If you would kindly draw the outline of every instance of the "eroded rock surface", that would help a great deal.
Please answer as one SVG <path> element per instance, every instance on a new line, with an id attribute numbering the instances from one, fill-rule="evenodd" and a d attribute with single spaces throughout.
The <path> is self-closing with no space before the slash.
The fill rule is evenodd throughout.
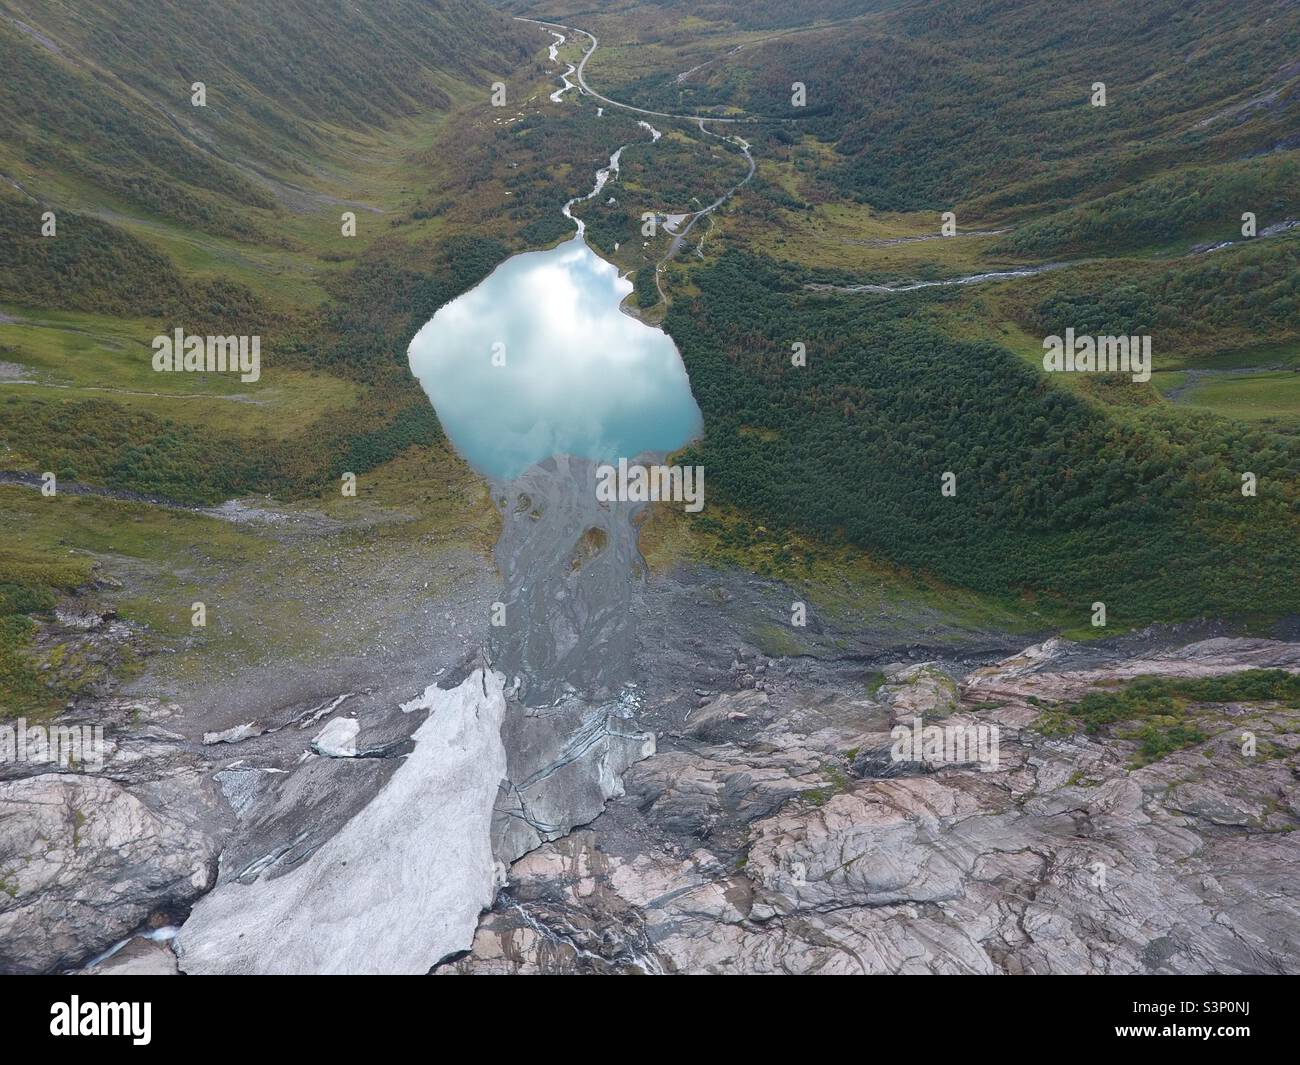
<path id="1" fill-rule="evenodd" d="M 1293 972 L 1300 957 L 1300 790 L 1295 707 L 1227 704 L 1202 709 L 1207 740 L 1137 769 L 1132 739 L 1043 734 L 1034 727 L 1050 702 L 1077 698 L 1102 681 L 1152 674 L 1194 678 L 1254 667 L 1300 670 L 1300 644 L 1218 638 L 1147 654 L 1051 641 L 969 675 L 950 692 L 937 667 L 891 669 L 876 697 L 815 699 L 795 684 L 749 694 L 737 720 L 734 694 L 710 701 L 676 737 L 661 737 L 659 753 L 628 772 L 626 793 L 587 829 L 546 844 L 513 865 L 508 886 L 481 922 L 470 954 L 438 968 L 443 973 L 584 972 L 1111 973 Z M 890 722 L 916 716 L 950 725 L 996 726 L 1000 731 L 997 765 L 910 764 L 902 774 L 872 772 L 889 761 Z M 1268 756 L 1243 754 L 1242 735 L 1248 730 Z"/>
<path id="2" fill-rule="evenodd" d="M 35 973 L 67 966 L 129 934 L 157 909 L 188 903 L 211 885 L 218 847 L 195 812 L 209 791 L 202 773 L 190 771 L 130 791 L 114 780 L 84 774 L 48 773 L 0 783 L 0 971 Z"/>
<path id="3" fill-rule="evenodd" d="M 609 799 L 624 795 L 623 776 L 631 765 L 655 752 L 655 736 L 636 727 L 631 708 L 617 703 L 594 706 L 578 701 L 544 709 L 513 705 L 505 723 L 503 737 L 508 756 L 508 773 L 498 798 L 493 827 L 494 854 L 508 864 L 544 842 L 559 838 L 576 825 L 586 824 L 600 814 Z"/>
<path id="4" fill-rule="evenodd" d="M 1206 740 L 1137 769 L 1136 740 L 1046 728 L 1054 704 L 1141 674 L 1202 677 L 1248 668 L 1300 669 L 1300 644 L 1218 637 L 1176 644 L 1165 629 L 1083 646 L 1053 639 L 1005 658 L 989 653 L 986 632 L 940 647 L 914 639 L 884 647 L 825 622 L 808 646 L 784 655 L 754 647 L 745 633 L 769 631 L 788 607 L 785 590 L 738 575 L 710 573 L 671 578 L 635 604 L 639 653 L 586 692 L 565 691 L 542 703 L 478 655 L 440 659 L 439 684 L 422 695 L 406 675 L 207 709 L 151 699 L 98 702 L 85 720 L 106 725 L 103 762 L 69 771 L 18 764 L 0 767 L 0 966 L 22 972 L 70 968 L 130 939 L 92 971 L 173 971 L 172 944 L 130 936 L 182 921 L 180 970 L 190 972 L 814 972 L 1269 972 L 1294 970 L 1299 953 L 1296 709 L 1226 702 L 1198 712 Z M 899 760 L 895 728 L 997 728 L 996 765 L 951 764 L 927 751 Z M 596 573 L 610 542 L 593 539 L 571 574 Z M 433 757 L 445 728 L 463 738 Z M 1259 756 L 1243 755 L 1244 732 L 1258 738 Z"/>

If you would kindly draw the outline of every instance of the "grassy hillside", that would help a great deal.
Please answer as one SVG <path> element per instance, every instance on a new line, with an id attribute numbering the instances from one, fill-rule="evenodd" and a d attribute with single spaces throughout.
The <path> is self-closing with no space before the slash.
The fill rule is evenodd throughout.
<path id="1" fill-rule="evenodd" d="M 161 5 L 125 0 L 76 4 L 0 1 L 0 422 L 0 472 L 57 474 L 62 494 L 83 485 L 195 505 L 260 491 L 291 499 L 334 489 L 341 471 L 363 473 L 442 439 L 436 418 L 405 366 L 405 347 L 424 315 L 482 277 L 506 252 L 510 223 L 478 224 L 495 207 L 470 194 L 459 224 L 420 212 L 420 203 L 462 177 L 452 158 L 483 169 L 497 111 L 487 107 L 492 81 L 505 80 L 518 100 L 533 94 L 545 55 L 538 33 L 473 1 L 401 0 L 375 6 L 331 0 L 250 0 L 234 5 Z M 90 578 L 90 556 L 53 560 L 19 521 L 0 560 L 0 708 L 46 709 L 71 693 L 56 669 L 37 678 L 25 649 L 57 598 Z M 260 336 L 263 376 L 254 384 L 220 373 L 157 374 L 151 366 L 151 338 L 179 327 L 191 334 Z M 356 237 L 342 236 L 342 212 L 357 216 Z M 206 84 L 206 107 L 192 106 L 191 84 Z M 45 211 L 58 220 L 54 237 L 42 232 Z"/>
<path id="2" fill-rule="evenodd" d="M 990 248 L 992 252 L 1039 258 L 1112 255 L 1179 244 L 1182 252 L 1195 241 L 1207 243 L 1242 239 L 1242 213 L 1254 214 L 1257 232 L 1300 214 L 1300 151 L 1290 151 L 1208 167 L 1183 167 L 1153 176 L 1117 191 L 1024 223 Z"/>
<path id="3" fill-rule="evenodd" d="M 38 0 L 0 4 L 0 59 L 6 74 L 0 86 L 0 170 L 34 195 L 54 198 L 51 179 L 80 184 L 91 202 L 108 192 L 130 205 L 211 232 L 250 238 L 269 234 L 272 215 L 331 165 L 347 165 L 347 157 L 365 145 L 358 137 L 408 116 L 448 110 L 469 81 L 486 88 L 490 71 L 502 75 L 526 57 L 526 49 L 514 24 L 472 2 L 399 0 L 372 7 L 331 0 L 248 0 L 237 5 L 156 5 L 134 0 L 102 0 L 74 5 Z M 206 87 L 206 106 L 194 106 L 190 87 L 198 81 Z"/>
<path id="4" fill-rule="evenodd" d="M 787 119 L 835 149 L 834 165 L 827 177 L 839 194 L 887 210 L 945 210 L 961 203 L 984 213 L 1059 203 L 1114 190 L 1173 165 L 1224 161 L 1300 145 L 1295 139 L 1300 111 L 1300 11 L 1287 0 L 1216 0 L 1189 5 L 1181 0 L 1136 5 L 1114 0 L 1088 6 L 1042 0 L 1027 4 L 992 0 L 915 0 L 882 11 L 865 4 L 854 22 L 763 39 L 681 78 L 661 70 L 632 77 L 613 67 L 603 81 L 629 100 L 668 111 L 739 107 L 748 112 Z M 790 105 L 792 83 L 804 83 L 808 100 L 802 108 Z M 1106 107 L 1089 106 L 1094 82 L 1107 85 Z M 605 72 L 593 63 L 593 79 Z"/>
<path id="5" fill-rule="evenodd" d="M 1299 216 L 1300 8 L 1274 0 L 1140 5 L 911 1 L 821 12 L 774 33 L 742 15 L 690 24 L 681 5 L 655 5 L 663 18 L 569 15 L 602 37 L 586 75 L 602 92 L 659 110 L 768 116 L 743 128 L 759 162 L 757 178 L 715 221 L 698 253 L 682 255 L 662 277 L 672 303 L 665 325 L 681 347 L 707 427 L 694 455 L 708 467 L 715 495 L 767 527 L 775 543 L 796 529 L 866 549 L 927 574 L 998 596 L 1018 597 L 1085 629 L 1092 601 L 1107 601 L 1111 627 L 1200 614 L 1273 615 L 1299 610 L 1300 524 L 1295 497 L 1300 419 L 1297 233 L 1245 239 L 1241 214 L 1254 213 L 1258 230 Z M 1157 371 L 1151 383 L 1041 373 L 1042 337 L 1069 327 L 1080 333 L 1151 334 Z M 1061 259 L 1073 265 L 1025 279 L 892 296 L 811 294 L 804 285 L 931 281 Z M 957 212 L 959 239 L 940 238 L 940 211 Z M 807 344 L 809 367 L 790 367 L 790 343 Z M 789 106 L 793 81 L 807 85 L 807 107 Z M 1240 495 L 1243 471 L 1259 478 L 1258 497 Z M 1094 81 L 1106 82 L 1107 106 L 1089 105 Z M 940 494 L 942 472 L 957 474 L 957 496 Z"/>
<path id="6" fill-rule="evenodd" d="M 414 308 L 398 305 L 402 295 L 421 285 L 445 297 L 480 278 L 506 250 L 486 241 L 487 256 L 434 242 L 393 255 L 391 214 L 413 204 L 420 157 L 460 108 L 485 109 L 492 80 L 512 77 L 521 91 L 537 44 L 519 24 L 475 4 L 401 1 L 370 10 L 346 3 L 256 2 L 210 8 L 106 0 L 73 8 L 61 3 L 0 4 L 1 101 L 0 300 L 8 324 L 0 333 L 2 358 L 30 381 L 6 387 L 0 410 L 0 466 L 28 472 L 53 469 L 106 486 L 201 503 L 245 491 L 310 492 L 345 465 L 365 470 L 414 442 L 437 438 L 436 420 L 401 364 Z M 177 328 L 199 334 L 260 336 L 265 373 L 254 385 L 221 375 L 152 373 L 150 339 Z M 402 284 L 384 283 L 387 300 L 376 303 L 368 283 L 376 264 L 401 257 Z M 343 210 L 358 215 L 356 237 L 342 236 Z M 190 85 L 205 82 L 206 107 L 192 106 Z M 58 218 L 54 237 L 41 231 L 46 210 Z"/>
<path id="7" fill-rule="evenodd" d="M 335 496 L 339 473 L 391 469 L 442 445 L 437 419 L 405 366 L 407 341 L 430 314 L 518 249 L 548 245 L 572 230 L 557 210 L 625 143 L 621 172 L 600 199 L 579 205 L 592 245 L 634 275 L 637 307 L 664 322 L 681 347 L 707 427 L 697 450 L 727 521 L 704 515 L 679 539 L 765 557 L 773 542 L 812 544 L 802 555 L 905 566 L 927 584 L 1081 626 L 1094 600 L 1107 601 L 1112 627 L 1205 613 L 1266 616 L 1300 610 L 1296 483 L 1300 426 L 1300 230 L 1245 240 L 1240 215 L 1253 211 L 1260 229 L 1300 215 L 1299 8 L 1282 0 L 1151 4 L 914 0 L 804 5 L 650 2 L 535 7 L 600 35 L 587 75 L 598 90 L 654 108 L 766 116 L 741 128 L 758 162 L 754 181 L 702 225 L 654 283 L 671 237 L 639 238 L 641 213 L 692 210 L 731 186 L 746 170 L 738 151 L 686 122 L 655 120 L 665 136 L 652 147 L 633 117 L 570 91 L 556 104 L 548 34 L 474 0 L 397 0 L 383 4 L 256 0 L 211 8 L 120 0 L 0 2 L 0 470 L 197 505 L 255 492 L 291 499 Z M 34 547 L 27 508 L 0 566 L 0 699 L 54 706 L 61 690 L 32 679 L 31 620 L 88 577 L 95 522 L 116 509 L 85 505 L 86 535 L 64 563 L 45 565 L 56 521 Z M 1157 371 L 1149 384 L 1043 375 L 1041 338 L 1065 329 L 1153 334 Z M 153 372 L 150 339 L 173 330 L 261 336 L 263 378 Z M 893 295 L 812 293 L 807 284 L 933 280 L 1050 261 L 1068 266 L 1019 280 Z M 959 238 L 939 238 L 939 211 L 957 211 Z M 1088 105 L 1093 81 L 1107 82 L 1108 107 Z M 508 107 L 488 106 L 491 84 L 507 83 Z M 808 367 L 789 366 L 792 342 L 808 345 Z M 790 108 L 791 82 L 807 85 L 808 106 Z M 1258 497 L 1239 494 L 1243 470 L 1259 478 Z M 957 474 L 957 496 L 940 494 L 941 473 Z M 43 212 L 57 215 L 57 237 L 41 235 Z M 191 106 L 194 81 L 206 84 L 207 107 Z M 585 45 L 570 39 L 559 54 L 573 63 Z M 343 212 L 356 215 L 356 237 L 342 235 Z M 795 564 L 777 547 L 771 567 Z"/>

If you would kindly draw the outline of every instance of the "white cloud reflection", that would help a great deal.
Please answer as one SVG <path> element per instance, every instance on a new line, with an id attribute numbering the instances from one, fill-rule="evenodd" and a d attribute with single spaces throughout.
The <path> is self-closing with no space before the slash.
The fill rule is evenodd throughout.
<path id="1" fill-rule="evenodd" d="M 410 365 L 434 405 L 444 429 L 461 454 L 480 472 L 504 480 L 553 455 L 568 454 L 599 460 L 674 449 L 698 434 L 702 421 L 678 353 L 669 336 L 618 311 L 618 305 L 633 286 L 577 237 L 553 249 L 519 255 L 505 262 L 481 284 L 440 309 L 412 340 L 409 351 Z M 506 366 L 492 366 L 493 344 L 505 343 Z"/>

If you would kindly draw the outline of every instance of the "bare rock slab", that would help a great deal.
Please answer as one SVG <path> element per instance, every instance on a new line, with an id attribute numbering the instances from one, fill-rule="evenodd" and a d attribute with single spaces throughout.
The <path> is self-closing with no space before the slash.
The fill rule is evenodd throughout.
<path id="1" fill-rule="evenodd" d="M 73 773 L 50 773 L 0 784 L 0 972 L 39 973 L 81 961 L 87 954 L 129 934 L 159 907 L 188 902 L 209 886 L 217 845 L 186 808 L 185 797 L 203 793 L 201 774 L 184 772 L 167 783 L 175 794 L 155 789 L 153 802 L 111 780 Z"/>

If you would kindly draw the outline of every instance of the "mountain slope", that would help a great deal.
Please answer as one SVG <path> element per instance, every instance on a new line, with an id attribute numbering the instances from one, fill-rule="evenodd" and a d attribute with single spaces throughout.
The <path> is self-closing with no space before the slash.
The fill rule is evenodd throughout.
<path id="1" fill-rule="evenodd" d="M 964 586 L 1034 602 L 1034 609 L 1086 627 L 1091 603 L 1104 599 L 1113 625 L 1208 614 L 1273 616 L 1297 611 L 1300 404 L 1299 231 L 1300 175 L 1300 6 L 1279 0 L 1074 4 L 1053 0 L 910 0 L 893 6 L 857 5 L 858 18 L 759 35 L 741 12 L 690 43 L 685 5 L 657 5 L 679 22 L 592 20 L 602 46 L 585 70 L 591 84 L 612 97 L 666 112 L 744 112 L 759 172 L 698 247 L 663 272 L 672 305 L 665 322 L 684 356 L 706 428 L 693 457 L 709 469 L 715 500 L 736 505 L 750 520 L 714 532 L 779 550 L 788 529 L 844 541 Z M 1072 328 L 1079 334 L 1150 336 L 1155 356 L 1153 380 L 1042 372 L 1043 338 Z M 895 293 L 853 287 L 931 282 L 1043 265 L 1042 275 Z M 941 211 L 956 211 L 957 239 L 941 239 Z M 790 366 L 794 341 L 807 345 L 807 367 Z M 791 107 L 792 83 L 806 85 L 806 107 Z M 1094 82 L 1106 83 L 1106 106 L 1091 106 Z M 956 474 L 956 496 L 940 494 L 943 473 Z M 847 287 L 845 294 L 812 294 L 807 285 Z M 1254 215 L 1258 239 L 1242 234 L 1244 213 Z M 1256 478 L 1258 495 L 1242 495 L 1243 474 Z"/>
<path id="2" fill-rule="evenodd" d="M 960 203 L 1004 211 L 1111 190 L 1154 171 L 1187 162 L 1216 162 L 1300 146 L 1295 131 L 1300 125 L 1300 9 L 1288 0 L 1206 0 L 1190 5 L 1181 0 L 1135 5 L 1118 0 L 1086 5 L 1053 2 L 1009 3 L 1004 0 L 914 0 L 882 12 L 863 4 L 855 22 L 769 38 L 679 78 L 652 74 L 618 87 L 624 98 L 668 110 L 697 110 L 724 104 L 794 121 L 797 128 L 833 145 L 836 157 L 829 179 L 840 194 L 889 210 L 946 209 Z M 806 105 L 791 107 L 792 83 L 806 85 Z M 1097 81 L 1106 84 L 1106 106 L 1089 105 Z"/>
<path id="3" fill-rule="evenodd" d="M 340 161 L 360 146 L 352 135 L 385 128 L 403 116 L 449 110 L 467 80 L 484 86 L 527 54 L 516 24 L 475 4 L 399 0 L 372 8 L 334 0 L 322 2 L 254 0 L 236 5 L 166 6 L 109 0 L 75 6 L 35 0 L 0 3 L 0 57 L 6 72 L 0 91 L 0 171 L 39 197 L 53 178 L 92 185 L 132 205 L 208 231 L 251 238 L 262 226 L 252 208 L 268 210 L 293 197 L 278 183 L 307 181 L 323 160 Z M 206 106 L 193 105 L 191 85 L 205 85 Z"/>
<path id="4" fill-rule="evenodd" d="M 20 510 L 34 477 L 57 474 L 59 494 L 49 505 L 70 516 L 78 491 L 94 490 L 201 505 L 256 491 L 297 498 L 335 487 L 343 470 L 363 475 L 416 445 L 435 449 L 442 439 L 436 418 L 402 362 L 414 315 L 472 285 L 507 252 L 500 239 L 463 239 L 440 218 L 412 216 L 425 189 L 457 180 L 460 156 L 445 147 L 455 139 L 472 155 L 463 127 L 482 123 L 492 81 L 503 79 L 522 95 L 535 77 L 542 34 L 472 0 L 399 0 L 368 6 L 337 0 L 253 0 L 215 5 L 99 0 L 72 5 L 46 0 L 0 0 L 0 462 L 2 505 L 17 522 L 0 562 L 0 712 L 43 712 L 63 703 L 76 687 L 61 670 L 30 655 L 36 619 L 92 572 L 85 553 L 55 567 L 43 562 L 51 548 Z M 152 338 L 180 328 L 190 334 L 259 337 L 263 372 L 256 384 L 222 373 L 158 374 L 151 368 Z M 90 543 L 113 544 L 114 529 L 90 524 Z M 356 215 L 356 237 L 341 235 L 343 211 Z M 191 103 L 192 83 L 205 83 L 206 107 Z M 53 237 L 45 234 L 45 212 L 57 219 Z"/>

